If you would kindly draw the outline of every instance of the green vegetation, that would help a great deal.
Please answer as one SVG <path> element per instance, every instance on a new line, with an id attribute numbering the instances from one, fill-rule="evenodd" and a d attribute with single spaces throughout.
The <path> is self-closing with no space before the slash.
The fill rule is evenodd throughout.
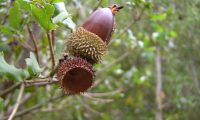
<path id="1" fill-rule="evenodd" d="M 174 120 L 199 120 L 200 114 L 200 75 L 198 74 L 200 70 L 200 55 L 199 51 L 200 41 L 200 0 L 133 0 L 74 0 L 0 0 L 0 103 L 0 119 L 7 119 L 13 115 L 15 120 L 79 120 Z M 86 19 L 93 10 L 99 7 L 106 7 L 116 3 L 125 7 L 116 14 L 116 28 L 107 52 L 101 64 L 95 64 L 96 77 L 94 84 L 87 92 L 80 95 L 68 95 L 63 93 L 56 81 L 55 69 L 65 49 L 65 42 L 70 33 L 83 24 Z M 12 112 L 16 109 L 16 113 Z"/>

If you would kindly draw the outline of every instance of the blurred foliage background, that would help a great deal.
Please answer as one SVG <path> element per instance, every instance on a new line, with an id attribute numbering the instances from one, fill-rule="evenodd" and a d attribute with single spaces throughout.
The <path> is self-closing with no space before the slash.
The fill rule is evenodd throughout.
<path id="1" fill-rule="evenodd" d="M 38 120 L 45 120 L 113 120 L 162 120 L 199 120 L 200 114 L 200 94 L 199 75 L 200 55 L 198 51 L 200 44 L 200 1 L 198 0 L 98 0 L 16 0 L 0 0 L 0 77 L 0 112 L 0 119 L 8 119 L 13 110 L 19 96 L 20 91 L 23 92 L 16 115 L 15 120 Z M 66 38 L 77 26 L 81 26 L 85 20 L 94 9 L 98 7 L 106 7 L 115 3 L 125 7 L 116 14 L 116 27 L 115 32 L 112 37 L 112 41 L 109 45 L 109 50 L 101 64 L 95 65 L 96 75 L 96 79 L 94 85 L 86 93 L 79 95 L 62 95 L 62 91 L 59 86 L 45 78 L 52 70 L 51 56 L 49 50 L 49 37 L 53 39 L 53 43 L 55 51 L 55 56 L 56 64 L 62 56 L 65 45 Z M 26 83 L 23 91 L 22 85 L 20 88 L 21 83 Z M 42 81 L 41 84 L 33 81 Z M 56 79 L 55 75 L 52 79 Z"/>

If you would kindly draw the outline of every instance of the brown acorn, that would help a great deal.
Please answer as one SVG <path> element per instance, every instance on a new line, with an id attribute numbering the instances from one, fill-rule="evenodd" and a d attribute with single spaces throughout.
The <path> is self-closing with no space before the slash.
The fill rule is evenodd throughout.
<path id="1" fill-rule="evenodd" d="M 57 74 L 59 82 L 59 83 L 61 87 L 66 93 L 73 94 L 78 94 L 85 91 L 92 86 L 94 79 L 95 76 L 94 73 L 92 66 L 92 65 L 85 60 L 81 58 L 77 57 L 68 57 L 66 56 L 62 59 L 61 59 L 59 64 Z"/>
<path id="2" fill-rule="evenodd" d="M 110 6 L 112 7 L 105 8 L 101 8 L 93 12 L 84 23 L 83 26 L 78 28 L 75 32 L 71 34 L 67 41 L 67 53 L 68 51 L 71 55 L 81 57 L 86 59 L 92 64 L 100 62 L 103 56 L 106 52 L 107 48 L 107 44 L 109 43 L 111 37 L 114 30 L 114 24 L 115 20 L 114 17 L 116 12 L 123 8 L 122 6 L 114 5 Z"/>
<path id="3" fill-rule="evenodd" d="M 108 44 L 112 35 L 113 31 L 114 31 L 115 17 L 115 13 L 119 11 L 119 10 L 123 8 L 123 6 L 120 6 L 115 4 L 107 8 L 102 8 L 95 11 L 91 14 L 85 22 L 84 21 L 83 28 L 84 28 L 89 31 L 99 36 L 102 40 Z"/>

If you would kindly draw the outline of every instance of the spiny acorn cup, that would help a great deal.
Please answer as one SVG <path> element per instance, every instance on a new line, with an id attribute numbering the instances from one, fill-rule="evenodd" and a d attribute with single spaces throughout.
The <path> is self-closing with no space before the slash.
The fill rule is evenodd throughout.
<path id="1" fill-rule="evenodd" d="M 107 44 L 109 43 L 111 37 L 114 30 L 115 17 L 115 13 L 121 9 L 122 7 L 123 6 L 113 5 L 111 7 L 105 8 L 101 8 L 93 12 L 84 23 L 83 26 L 78 28 L 75 32 L 71 34 L 67 41 L 67 52 L 68 52 L 72 55 L 81 57 L 85 59 L 92 64 L 100 62 L 103 56 L 106 52 L 107 48 Z"/>
<path id="2" fill-rule="evenodd" d="M 78 94 L 85 91 L 92 86 L 94 79 L 95 75 L 93 70 L 92 65 L 85 60 L 81 58 L 77 57 L 70 57 L 66 56 L 62 59 L 61 59 L 59 64 L 57 74 L 59 82 L 59 83 L 61 87 L 66 93 L 73 94 Z"/>

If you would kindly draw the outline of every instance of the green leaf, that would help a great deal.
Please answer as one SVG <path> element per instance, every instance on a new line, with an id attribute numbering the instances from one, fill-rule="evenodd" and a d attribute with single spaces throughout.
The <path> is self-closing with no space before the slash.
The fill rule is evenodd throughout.
<path id="1" fill-rule="evenodd" d="M 9 25 L 14 28 L 17 29 L 20 27 L 21 19 L 21 11 L 20 10 L 18 1 L 15 1 L 14 4 L 14 6 L 10 8 L 9 15 Z"/>
<path id="2" fill-rule="evenodd" d="M 177 33 L 174 31 L 170 31 L 169 34 L 169 36 L 173 38 L 177 37 Z"/>
<path id="3" fill-rule="evenodd" d="M 52 0 L 51 2 L 53 3 L 64 2 L 64 0 Z"/>
<path id="4" fill-rule="evenodd" d="M 52 24 L 51 17 L 53 16 L 55 8 L 54 7 L 54 6 L 48 3 L 46 3 L 42 6 L 38 6 L 33 4 L 31 4 L 31 11 L 34 16 L 40 25 L 47 31 L 52 30 L 57 28 L 57 25 L 53 23 Z"/>
<path id="5" fill-rule="evenodd" d="M 148 9 L 153 7 L 153 5 L 152 1 L 148 1 L 145 3 L 145 7 L 148 8 Z"/>
<path id="6" fill-rule="evenodd" d="M 67 11 L 65 7 L 64 2 L 58 2 L 54 4 L 54 5 L 56 9 L 59 13 L 59 14 L 55 16 L 52 20 L 53 20 L 53 23 L 59 24 L 60 23 L 65 25 L 74 31 L 76 26 L 76 24 L 72 21 L 71 16 Z"/>
<path id="7" fill-rule="evenodd" d="M 20 4 L 20 8 L 25 10 L 30 11 L 31 10 L 30 3 L 32 3 L 28 0 L 18 0 L 19 4 Z"/>
<path id="8" fill-rule="evenodd" d="M 1 28 L 0 31 L 6 35 L 12 35 L 15 30 L 11 27 L 10 26 L 6 26 L 0 25 Z"/>
<path id="9" fill-rule="evenodd" d="M 27 72 L 21 69 L 18 69 L 11 65 L 10 65 L 5 61 L 3 52 L 1 52 L 0 55 L 0 77 L 2 77 L 10 80 L 19 81 L 23 81 L 23 79 L 24 79 L 28 76 Z"/>
<path id="10" fill-rule="evenodd" d="M 158 14 L 151 14 L 150 19 L 154 21 L 162 21 L 166 19 L 167 15 L 166 13 L 162 13 Z"/>
<path id="11" fill-rule="evenodd" d="M 28 58 L 25 60 L 27 65 L 27 69 L 29 73 L 30 77 L 35 77 L 39 76 L 39 75 L 41 72 L 41 68 L 40 68 L 35 56 L 31 51 L 30 53 L 30 58 Z"/>
<path id="12" fill-rule="evenodd" d="M 5 0 L 0 0 L 0 3 L 7 1 Z"/>

